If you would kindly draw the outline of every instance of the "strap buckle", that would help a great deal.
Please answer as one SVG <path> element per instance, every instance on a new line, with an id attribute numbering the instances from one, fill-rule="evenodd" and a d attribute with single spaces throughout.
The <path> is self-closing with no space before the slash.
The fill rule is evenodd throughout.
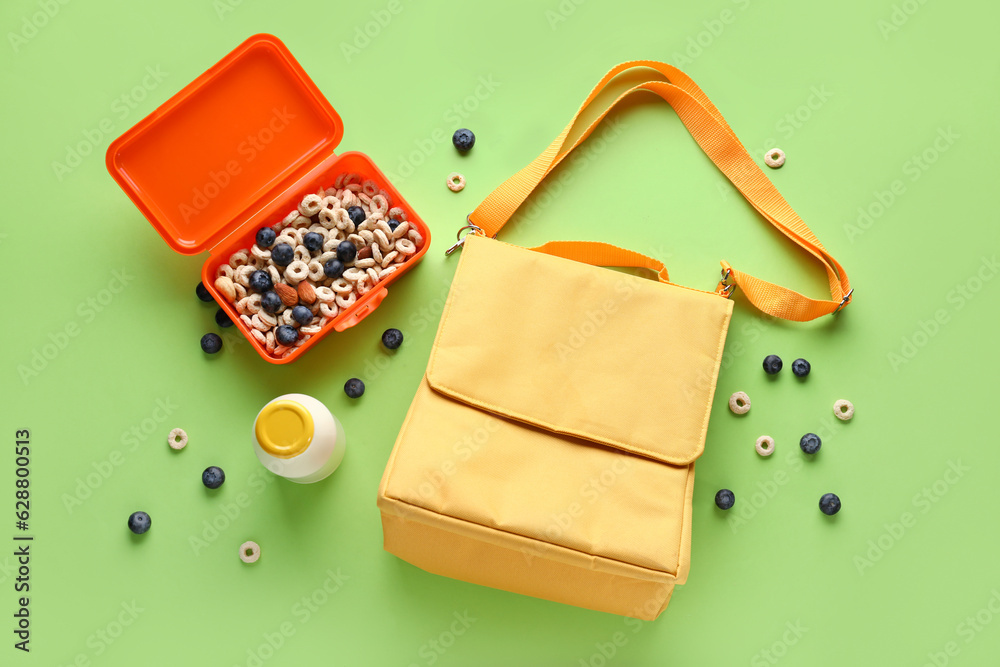
<path id="1" fill-rule="evenodd" d="M 736 284 L 727 282 L 732 273 L 731 267 L 720 271 L 722 277 L 716 289 L 716 293 L 728 299 L 734 291 Z"/>
<path id="2" fill-rule="evenodd" d="M 485 236 L 484 230 L 477 225 L 471 222 L 471 213 L 467 215 L 467 224 L 459 229 L 456 235 L 457 242 L 450 247 L 445 252 L 446 256 L 450 256 L 455 251 L 460 249 L 464 246 L 465 238 L 470 232 L 481 236 Z M 467 230 L 469 231 L 464 235 L 463 232 Z"/>
<path id="3" fill-rule="evenodd" d="M 840 303 L 837 308 L 832 312 L 836 313 L 845 307 L 851 300 L 852 295 L 854 291 L 853 287 L 848 293 L 844 295 Z"/>

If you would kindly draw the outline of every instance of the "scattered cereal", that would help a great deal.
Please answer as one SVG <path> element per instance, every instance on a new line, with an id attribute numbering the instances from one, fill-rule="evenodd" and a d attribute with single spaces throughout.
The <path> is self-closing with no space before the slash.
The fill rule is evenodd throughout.
<path id="1" fill-rule="evenodd" d="M 736 414 L 741 415 L 747 413 L 751 407 L 751 403 L 750 399 L 746 393 L 741 391 L 733 393 L 729 400 L 729 406 L 731 411 Z"/>
<path id="2" fill-rule="evenodd" d="M 854 415 L 855 409 L 853 405 L 850 401 L 843 399 L 835 401 L 834 408 L 834 413 L 837 418 L 843 421 L 850 421 Z"/>
<path id="3" fill-rule="evenodd" d="M 175 428 L 168 434 L 168 444 L 172 449 L 179 450 L 183 449 L 188 442 L 188 437 L 185 431 L 179 428 Z"/>
<path id="4" fill-rule="evenodd" d="M 766 152 L 764 160 L 766 165 L 775 169 L 780 168 L 785 162 L 785 153 L 780 149 L 774 148 Z"/>
<path id="5" fill-rule="evenodd" d="M 241 545 L 239 551 L 241 560 L 245 563 L 251 564 L 256 562 L 259 558 L 261 553 L 259 545 L 253 541 L 247 541 Z"/>
<path id="6" fill-rule="evenodd" d="M 767 435 L 762 435 L 756 440 L 755 449 L 758 454 L 765 457 L 770 456 L 774 451 L 775 444 L 773 438 Z"/>
<path id="7" fill-rule="evenodd" d="M 458 192 L 464 189 L 465 185 L 465 179 L 463 175 L 457 172 L 452 172 L 448 177 L 446 183 L 448 188 L 454 192 Z"/>

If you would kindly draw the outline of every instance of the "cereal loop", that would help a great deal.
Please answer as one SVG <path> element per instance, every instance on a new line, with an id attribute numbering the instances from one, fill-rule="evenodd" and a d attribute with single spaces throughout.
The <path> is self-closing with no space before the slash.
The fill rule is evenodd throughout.
<path id="1" fill-rule="evenodd" d="M 413 241 L 406 239 L 398 239 L 395 244 L 395 249 L 403 255 L 413 255 L 416 251 L 416 247 Z"/>
<path id="2" fill-rule="evenodd" d="M 849 401 L 845 399 L 840 399 L 835 402 L 833 410 L 836 417 L 843 421 L 848 421 L 853 418 L 855 410 L 854 405 Z"/>
<path id="3" fill-rule="evenodd" d="M 319 213 L 323 206 L 323 200 L 319 195 L 311 194 L 304 197 L 298 207 L 298 210 L 302 216 L 309 217 Z"/>
<path id="4" fill-rule="evenodd" d="M 170 447 L 175 450 L 180 450 L 184 448 L 188 442 L 188 437 L 185 431 L 179 428 L 175 428 L 169 432 L 167 441 Z"/>
<path id="5" fill-rule="evenodd" d="M 256 562 L 260 557 L 261 552 L 258 544 L 253 541 L 247 541 L 240 545 L 239 552 L 240 558 L 244 563 L 251 564 Z"/>
<path id="6" fill-rule="evenodd" d="M 371 206 L 383 215 L 387 214 L 389 210 L 389 206 L 386 197 L 381 194 L 377 194 L 371 197 Z"/>
<path id="7" fill-rule="evenodd" d="M 764 159 L 766 165 L 771 168 L 776 169 L 782 167 L 785 162 L 785 153 L 780 149 L 774 148 L 766 152 Z"/>
<path id="8" fill-rule="evenodd" d="M 729 408 L 734 414 L 741 415 L 747 413 L 751 407 L 751 403 L 750 399 L 746 393 L 741 391 L 733 393 L 729 400 Z"/>
<path id="9" fill-rule="evenodd" d="M 305 261 L 297 260 L 290 263 L 285 270 L 285 277 L 289 283 L 297 284 L 309 276 L 309 268 Z"/>
<path id="10" fill-rule="evenodd" d="M 756 440 L 755 449 L 758 454 L 765 457 L 770 456 L 774 451 L 775 444 L 773 438 L 767 435 L 762 435 Z"/>
<path id="11" fill-rule="evenodd" d="M 456 192 L 463 190 L 466 184 L 464 176 L 457 172 L 452 172 L 448 177 L 446 182 L 447 186 L 451 191 Z"/>
<path id="12" fill-rule="evenodd" d="M 249 258 L 249 253 L 245 250 L 241 250 L 231 255 L 229 262 L 230 267 L 235 269 L 246 264 Z"/>
<path id="13" fill-rule="evenodd" d="M 388 212 L 388 217 L 391 219 L 396 219 L 401 221 L 405 221 L 407 216 L 406 212 L 400 207 L 392 207 Z"/>

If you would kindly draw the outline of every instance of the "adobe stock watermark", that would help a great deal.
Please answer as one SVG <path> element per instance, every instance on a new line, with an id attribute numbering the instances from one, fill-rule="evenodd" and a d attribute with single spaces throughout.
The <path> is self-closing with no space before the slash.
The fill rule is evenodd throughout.
<path id="1" fill-rule="evenodd" d="M 137 605 L 136 599 L 130 602 L 122 602 L 118 611 L 114 612 L 110 620 L 103 624 L 87 637 L 85 643 L 88 651 L 78 652 L 72 659 L 65 663 L 59 663 L 58 667 L 91 667 L 92 661 L 102 656 L 123 634 L 133 624 L 146 609 Z"/>
<path id="2" fill-rule="evenodd" d="M 880 17 L 876 22 L 876 26 L 884 41 L 888 41 L 891 35 L 899 31 L 929 0 L 903 0 L 902 2 L 894 3 L 887 18 Z"/>
<path id="3" fill-rule="evenodd" d="M 587 2 L 587 0 L 560 0 L 557 4 L 552 7 L 545 10 L 544 15 L 549 25 L 551 30 L 555 31 L 561 24 L 566 22 L 577 10 L 581 6 Z"/>
<path id="4" fill-rule="evenodd" d="M 571 184 L 575 178 L 586 171 L 606 151 L 613 141 L 620 137 L 628 125 L 620 116 L 603 119 L 599 131 L 593 132 L 587 140 L 567 157 L 560 166 L 558 175 L 543 180 L 540 186 L 505 227 L 508 232 L 518 226 L 523 221 L 534 221 L 560 197 L 567 186 Z"/>
<path id="5" fill-rule="evenodd" d="M 244 0 L 213 0 L 212 7 L 221 23 L 223 21 L 238 8 L 244 4 Z"/>
<path id="6" fill-rule="evenodd" d="M 25 388 L 56 359 L 84 329 L 96 319 L 135 278 L 126 268 L 112 270 L 109 282 L 95 294 L 79 302 L 73 311 L 76 317 L 67 321 L 61 328 L 48 334 L 48 341 L 31 349 L 28 362 L 18 364 L 17 372 Z"/>
<path id="7" fill-rule="evenodd" d="M 189 535 L 188 540 L 194 554 L 199 555 L 219 539 L 237 520 L 267 488 L 271 484 L 275 481 L 277 475 L 258 471 L 249 475 L 247 479 L 247 485 L 251 488 L 251 492 L 242 491 L 235 496 L 232 501 L 220 503 L 220 509 L 209 519 L 203 520 L 200 532 Z"/>
<path id="8" fill-rule="evenodd" d="M 763 648 L 752 656 L 750 662 L 751 667 L 766 667 L 777 664 L 788 654 L 790 649 L 798 644 L 802 637 L 808 632 L 809 628 L 803 626 L 800 620 L 793 622 L 787 621 L 780 636 L 767 647 Z"/>
<path id="9" fill-rule="evenodd" d="M 436 151 L 440 145 L 451 142 L 453 131 L 463 125 L 465 120 L 471 117 L 479 108 L 482 103 L 489 99 L 502 84 L 494 79 L 494 74 L 480 76 L 472 93 L 455 103 L 442 114 L 443 125 L 436 127 L 426 136 L 413 141 L 415 149 L 397 156 L 397 167 L 394 173 L 389 173 L 388 176 L 391 181 L 398 183 L 412 176 L 417 168 L 424 164 Z"/>
<path id="10" fill-rule="evenodd" d="M 186 223 L 200 213 L 233 182 L 238 180 L 243 171 L 243 167 L 255 160 L 261 152 L 265 151 L 296 117 L 285 106 L 280 109 L 273 106 L 269 120 L 254 133 L 246 135 L 234 149 L 234 156 L 216 170 L 209 170 L 203 185 L 193 187 L 191 199 L 179 205 L 178 210 Z"/>
<path id="11" fill-rule="evenodd" d="M 499 420 L 491 416 L 487 415 L 481 424 L 454 442 L 451 448 L 451 454 L 440 463 L 435 470 L 424 471 L 423 478 L 414 490 L 422 498 L 426 500 L 434 497 L 444 486 L 449 478 L 456 474 L 462 462 L 466 462 L 470 460 L 486 446 L 493 434 L 497 432 L 501 425 Z"/>
<path id="12" fill-rule="evenodd" d="M 349 64 L 375 41 L 392 22 L 394 18 L 404 11 L 406 5 L 400 0 L 389 0 L 383 8 L 373 10 L 369 12 L 371 19 L 362 24 L 355 26 L 351 41 L 341 41 L 339 46 L 347 64 Z"/>
<path id="13" fill-rule="evenodd" d="M 949 126 L 937 128 L 937 135 L 928 146 L 921 151 L 910 156 L 901 166 L 901 177 L 893 179 L 885 190 L 877 190 L 873 192 L 873 200 L 857 209 L 855 221 L 851 223 L 845 223 L 843 228 L 848 240 L 852 243 L 875 225 L 895 203 L 908 192 L 907 183 L 915 183 L 962 137 Z"/>
<path id="14" fill-rule="evenodd" d="M 309 622 L 344 586 L 351 577 L 338 568 L 334 571 L 330 569 L 326 570 L 324 580 L 309 593 L 298 599 L 290 608 L 288 618 L 280 623 L 272 630 L 262 633 L 260 643 L 247 649 L 245 659 L 233 667 L 261 667 L 278 653 L 297 632 L 300 628 Z"/>
<path id="15" fill-rule="evenodd" d="M 62 181 L 83 163 L 85 159 L 97 150 L 101 156 L 106 148 L 104 141 L 115 135 L 117 126 L 128 117 L 148 96 L 153 91 L 157 89 L 170 73 L 162 72 L 160 65 L 146 67 L 145 74 L 139 83 L 113 100 L 109 109 L 109 114 L 92 126 L 82 129 L 82 139 L 64 146 L 65 153 L 62 161 L 53 160 L 51 165 L 58 182 Z"/>
<path id="16" fill-rule="evenodd" d="M 922 667 L 946 667 L 951 664 L 952 660 L 961 654 L 963 646 L 968 646 L 985 630 L 1000 613 L 1000 590 L 993 588 L 990 592 L 990 596 L 978 610 L 967 616 L 955 626 L 954 634 L 962 641 L 953 639 L 948 641 L 938 650 L 928 651 L 927 660 Z"/>
<path id="17" fill-rule="evenodd" d="M 62 7 L 69 4 L 70 0 L 37 0 L 36 5 L 39 9 L 23 16 L 18 32 L 9 31 L 7 35 L 8 40 L 15 54 L 16 54 L 33 39 L 61 12 Z"/>
<path id="18" fill-rule="evenodd" d="M 122 447 L 113 449 L 106 456 L 91 464 L 92 471 L 77 477 L 72 492 L 62 494 L 60 498 L 66 510 L 70 515 L 87 500 L 125 463 L 130 454 L 135 453 L 141 445 L 154 435 L 164 436 L 163 424 L 176 412 L 178 406 L 168 397 L 156 399 L 148 415 L 121 433 L 119 441 Z"/>
<path id="19" fill-rule="evenodd" d="M 750 7 L 752 0 L 731 0 L 731 4 L 735 5 L 736 11 L 729 8 L 722 9 L 715 17 L 702 21 L 703 29 L 687 38 L 685 46 L 682 51 L 675 51 L 669 60 L 670 64 L 680 68 L 690 67 L 703 54 L 710 49 L 727 28 L 737 22 L 741 13 Z"/>
<path id="20" fill-rule="evenodd" d="M 632 469 L 633 461 L 629 455 L 621 454 L 615 456 L 612 462 L 598 474 L 590 477 L 578 488 L 577 499 L 568 503 L 560 510 L 550 514 L 549 519 L 543 531 L 545 543 L 536 539 L 531 541 L 529 546 L 523 546 L 520 550 L 528 565 L 532 565 L 536 557 L 545 557 L 547 551 L 543 544 L 559 542 L 587 512 L 588 508 L 600 501 L 619 481 L 621 477 L 629 473 Z"/>
<path id="21" fill-rule="evenodd" d="M 835 95 L 828 90 L 826 84 L 810 85 L 809 93 L 805 100 L 793 109 L 782 115 L 774 124 L 774 134 L 768 137 L 757 150 L 749 151 L 753 159 L 760 159 L 777 145 L 779 138 L 783 140 L 789 140 L 816 116 L 817 112 Z M 724 176 L 720 174 L 720 179 L 717 186 L 722 197 L 726 199 L 737 191 L 734 185 Z"/>
<path id="22" fill-rule="evenodd" d="M 417 653 L 423 662 L 411 662 L 407 667 L 429 667 L 437 663 L 460 638 L 465 635 L 478 619 L 470 615 L 469 610 L 461 612 L 455 611 L 452 615 L 452 619 L 446 628 L 423 644 L 418 648 Z"/>
<path id="23" fill-rule="evenodd" d="M 887 362 L 894 373 L 898 373 L 901 368 L 911 362 L 952 320 L 953 315 L 966 307 L 1000 271 L 1000 265 L 995 254 L 990 257 L 982 257 L 980 265 L 972 275 L 949 290 L 945 298 L 949 308 L 939 308 L 927 319 L 918 321 L 916 328 L 909 334 L 903 336 L 899 347 L 887 353 Z"/>
<path id="24" fill-rule="evenodd" d="M 913 495 L 911 499 L 912 510 L 903 511 L 896 520 L 883 524 L 883 531 L 876 537 L 867 541 L 864 551 L 855 554 L 852 560 L 859 575 L 864 577 L 865 571 L 873 567 L 896 545 L 903 539 L 909 530 L 916 526 L 922 516 L 926 515 L 973 469 L 962 463 L 961 459 L 947 461 L 946 467 L 939 478 Z"/>

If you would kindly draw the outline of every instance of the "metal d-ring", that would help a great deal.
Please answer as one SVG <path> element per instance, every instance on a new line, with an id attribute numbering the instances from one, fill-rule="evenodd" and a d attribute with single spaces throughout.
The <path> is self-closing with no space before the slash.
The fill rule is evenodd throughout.
<path id="1" fill-rule="evenodd" d="M 836 313 L 840 311 L 850 300 L 854 291 L 853 287 L 849 292 L 844 295 L 840 303 L 837 308 L 832 312 Z"/>
<path id="2" fill-rule="evenodd" d="M 454 251 L 464 246 L 465 238 L 469 233 L 476 233 L 484 236 L 484 231 L 479 226 L 472 223 L 467 215 L 467 224 L 459 229 L 456 235 L 457 242 L 446 250 L 446 256 L 450 256 Z M 468 231 L 464 237 L 462 232 L 468 230 Z"/>
<path id="3" fill-rule="evenodd" d="M 720 281 L 720 286 L 722 289 L 719 293 L 726 298 L 729 298 L 735 288 L 735 283 L 726 283 L 732 272 L 731 268 L 727 268 L 719 272 L 723 275 Z"/>

